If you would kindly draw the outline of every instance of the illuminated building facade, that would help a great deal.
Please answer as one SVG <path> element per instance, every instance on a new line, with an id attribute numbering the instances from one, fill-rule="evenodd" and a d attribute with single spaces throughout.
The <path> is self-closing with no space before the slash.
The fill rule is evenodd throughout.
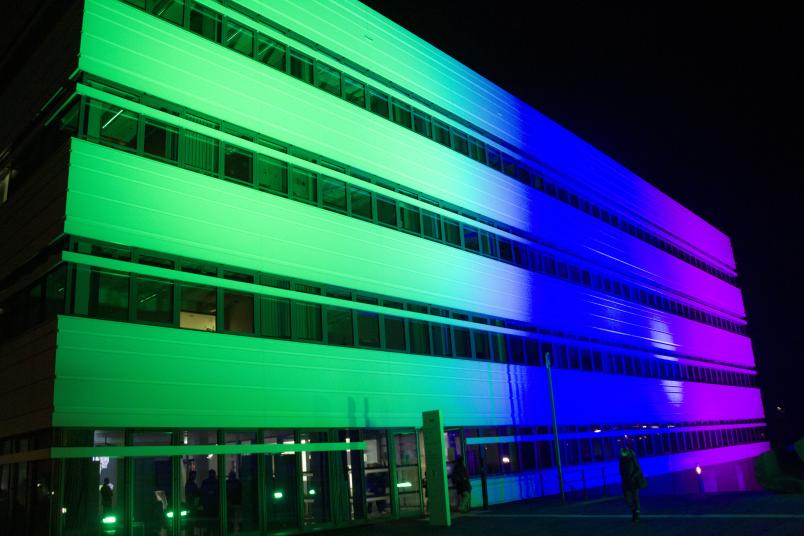
<path id="1" fill-rule="evenodd" d="M 631 437 L 653 490 L 688 489 L 699 465 L 707 491 L 745 489 L 752 485 L 751 458 L 766 449 L 763 412 L 729 238 L 560 126 L 454 60 L 357 2 L 271 0 L 89 0 L 44 8 L 21 35 L 3 83 L 0 170 L 0 295 L 2 326 L 0 353 L 0 532 L 7 534 L 254 534 L 330 527 L 424 513 L 422 411 L 441 410 L 448 467 L 462 453 L 473 479 L 473 505 L 557 494 L 555 430 L 568 491 L 615 485 L 619 479 L 616 455 L 625 434 Z M 546 361 L 549 354 L 558 427 L 553 428 Z"/>

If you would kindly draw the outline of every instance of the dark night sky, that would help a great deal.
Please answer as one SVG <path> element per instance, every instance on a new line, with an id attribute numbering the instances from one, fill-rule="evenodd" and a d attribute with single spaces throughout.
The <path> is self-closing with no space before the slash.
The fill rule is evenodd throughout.
<path id="1" fill-rule="evenodd" d="M 795 12 L 748 2 L 745 8 L 731 2 L 726 10 L 673 3 L 644 2 L 630 6 L 577 1 L 534 3 L 526 13 L 519 3 L 499 0 L 480 8 L 480 3 L 366 0 L 366 4 L 470 67 L 561 124 L 727 233 L 735 250 L 772 440 L 785 443 L 804 435 L 804 316 L 801 311 L 804 299 L 802 237 L 804 205 L 804 24 Z"/>

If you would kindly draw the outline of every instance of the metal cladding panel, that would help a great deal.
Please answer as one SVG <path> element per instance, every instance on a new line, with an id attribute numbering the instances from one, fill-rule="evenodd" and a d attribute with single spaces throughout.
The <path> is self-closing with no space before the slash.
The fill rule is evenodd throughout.
<path id="1" fill-rule="evenodd" d="M 73 139 L 69 173 L 65 233 L 275 274 L 526 321 L 532 306 L 528 283 L 530 274 L 525 270 L 441 244 L 266 193 L 81 140 Z"/>
<path id="2" fill-rule="evenodd" d="M 498 364 L 276 340 L 63 316 L 59 320 L 53 426 L 172 427 L 333 427 L 337 428 L 421 426 L 421 412 L 439 407 L 447 424 L 500 424 L 511 423 L 511 388 L 517 388 L 518 375 L 511 376 L 509 368 Z M 541 394 L 522 392 L 520 396 L 529 396 L 528 406 L 549 402 Z"/>
<path id="3" fill-rule="evenodd" d="M 406 88 L 531 154 L 548 165 L 570 176 L 582 187 L 631 210 L 733 268 L 734 260 L 730 242 L 726 235 L 604 154 L 515 97 L 431 45 L 355 0 L 336 2 L 321 0 L 298 2 L 291 0 L 241 0 L 244 6 L 273 20 L 331 50 Z"/>
<path id="4" fill-rule="evenodd" d="M 350 348 L 61 316 L 59 322 L 53 426 L 177 427 L 374 427 L 419 426 L 422 410 L 440 408 L 446 425 L 544 424 L 550 420 L 545 369 Z M 553 372 L 560 421 L 566 423 L 611 422 L 666 422 L 762 418 L 761 403 L 757 389 L 711 386 L 560 370 Z"/>

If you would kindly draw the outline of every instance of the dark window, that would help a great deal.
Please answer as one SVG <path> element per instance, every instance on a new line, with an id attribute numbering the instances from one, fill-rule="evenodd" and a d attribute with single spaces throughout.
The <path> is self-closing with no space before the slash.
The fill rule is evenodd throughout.
<path id="1" fill-rule="evenodd" d="M 371 193 L 356 186 L 349 186 L 350 193 L 351 209 L 351 215 L 368 220 L 373 220 Z"/>
<path id="2" fill-rule="evenodd" d="M 173 286 L 172 282 L 160 279 L 154 279 L 143 277 L 138 277 L 136 281 L 135 312 L 136 320 L 148 322 L 171 324 L 173 323 Z"/>
<path id="3" fill-rule="evenodd" d="M 257 185 L 262 189 L 287 195 L 288 191 L 288 180 L 287 163 L 262 155 L 257 155 L 256 162 Z"/>
<path id="4" fill-rule="evenodd" d="M 497 252 L 497 241 L 495 236 L 484 231 L 480 233 L 480 239 L 481 253 L 491 256 L 496 257 L 498 253 Z"/>
<path id="5" fill-rule="evenodd" d="M 488 165 L 494 169 L 502 172 L 502 165 L 500 153 L 497 149 L 487 146 Z"/>
<path id="6" fill-rule="evenodd" d="M 451 342 L 450 327 L 444 324 L 430 323 L 433 348 L 433 354 L 440 356 L 451 356 Z M 448 317 L 449 313 L 447 310 L 431 308 L 431 314 L 444 317 Z"/>
<path id="7" fill-rule="evenodd" d="M 359 346 L 379 347 L 380 341 L 379 314 L 361 311 L 357 311 L 358 342 Z M 358 302 L 375 305 L 378 305 L 378 300 L 375 298 L 357 295 L 356 299 Z"/>
<path id="8" fill-rule="evenodd" d="M 118 107 L 95 101 L 91 101 L 86 111 L 86 131 L 88 137 L 98 139 L 103 143 L 117 146 L 132 150 L 137 149 L 138 114 L 126 110 Z"/>
<path id="9" fill-rule="evenodd" d="M 218 140 L 190 131 L 186 131 L 183 141 L 184 162 L 187 167 L 212 175 L 218 176 Z"/>
<path id="10" fill-rule="evenodd" d="M 97 269 L 92 269 L 90 283 L 89 315 L 93 317 L 115 320 L 128 320 L 129 289 L 129 275 L 124 273 Z"/>
<path id="11" fill-rule="evenodd" d="M 244 333 L 254 333 L 254 299 L 253 295 L 229 290 L 224 290 L 224 329 L 229 332 Z"/>
<path id="12" fill-rule="evenodd" d="M 429 324 L 426 322 L 409 318 L 408 322 L 410 346 L 410 352 L 420 354 L 430 354 Z M 418 305 L 410 304 L 408 309 L 415 312 L 423 313 L 427 314 L 427 307 Z"/>
<path id="13" fill-rule="evenodd" d="M 322 310 L 319 304 L 297 301 L 292 301 L 292 332 L 295 339 L 315 341 L 322 341 Z M 301 292 L 312 294 L 320 294 L 320 289 L 310 286 L 297 283 L 294 286 L 294 290 Z"/>
<path id="14" fill-rule="evenodd" d="M 393 199 L 378 195 L 376 196 L 377 212 L 377 221 L 381 224 L 395 228 L 397 224 L 396 209 L 396 203 Z"/>
<path id="15" fill-rule="evenodd" d="M 313 84 L 313 62 L 311 58 L 291 49 L 290 56 L 290 75 L 309 84 Z"/>
<path id="16" fill-rule="evenodd" d="M 143 149 L 145 154 L 159 158 L 175 162 L 178 160 L 178 129 L 167 124 L 147 118 L 144 121 L 144 138 Z"/>
<path id="17" fill-rule="evenodd" d="M 150 12 L 158 17 L 178 25 L 183 26 L 184 0 L 149 0 L 148 3 Z"/>
<path id="18" fill-rule="evenodd" d="M 389 99 L 387 95 L 372 88 L 369 88 L 369 110 L 374 113 L 385 118 L 389 118 Z"/>
<path id="19" fill-rule="evenodd" d="M 261 34 L 258 34 L 257 41 L 257 48 L 256 59 L 261 62 L 278 70 L 285 71 L 286 67 L 286 47 L 281 43 Z"/>
<path id="20" fill-rule="evenodd" d="M 421 231 L 419 208 L 414 206 L 403 203 L 399 203 L 400 211 L 400 220 L 401 228 L 406 231 L 415 234 L 419 234 Z"/>
<path id="21" fill-rule="evenodd" d="M 430 117 L 414 109 L 413 112 L 413 127 L 414 131 L 428 138 L 432 138 L 432 125 Z"/>
<path id="22" fill-rule="evenodd" d="M 352 318 L 352 312 L 350 309 L 328 306 L 327 309 L 327 326 L 328 344 L 346 346 L 352 346 L 354 342 Z M 334 295 L 329 293 L 327 295 Z"/>
<path id="23" fill-rule="evenodd" d="M 411 109 L 410 105 L 394 100 L 392 101 L 392 120 L 396 123 L 408 129 L 412 128 Z"/>
<path id="24" fill-rule="evenodd" d="M 364 84 L 344 74 L 343 77 L 343 95 L 346 100 L 361 107 L 365 107 L 365 88 Z"/>
<path id="25" fill-rule="evenodd" d="M 304 202 L 315 204 L 317 201 L 316 176 L 314 173 L 295 167 L 291 167 L 291 194 L 294 199 Z"/>
<path id="26" fill-rule="evenodd" d="M 448 244 L 460 248 L 461 246 L 461 234 L 460 227 L 458 223 L 452 220 L 444 219 L 444 227 L 445 239 Z"/>
<path id="27" fill-rule="evenodd" d="M 433 119 L 434 139 L 439 143 L 448 147 L 451 147 L 450 135 L 449 126 L 446 124 L 436 119 Z"/>
<path id="28" fill-rule="evenodd" d="M 290 307 L 291 302 L 287 299 L 264 296 L 260 298 L 261 308 L 261 313 L 262 335 L 266 337 L 288 339 L 291 335 Z"/>
<path id="29" fill-rule="evenodd" d="M 425 210 L 421 210 L 422 222 L 422 232 L 424 237 L 441 241 L 440 217 L 439 215 Z"/>
<path id="30" fill-rule="evenodd" d="M 316 86 L 336 96 L 341 96 L 341 73 L 337 70 L 321 62 L 316 62 L 315 71 L 315 80 Z"/>
<path id="31" fill-rule="evenodd" d="M 479 244 L 478 233 L 477 229 L 474 228 L 467 225 L 463 225 L 463 237 L 464 247 L 469 250 L 477 252 L 480 250 Z"/>
<path id="32" fill-rule="evenodd" d="M 227 18 L 224 45 L 240 53 L 250 57 L 253 55 L 254 32 L 239 24 Z"/>
<path id="33" fill-rule="evenodd" d="M 470 330 L 462 327 L 454 327 L 452 328 L 454 339 L 454 343 L 455 355 L 459 357 L 469 358 L 472 357 L 472 353 L 470 335 Z M 453 313 L 453 318 L 460 320 L 468 320 L 468 316 L 457 313 Z"/>
<path id="34" fill-rule="evenodd" d="M 468 142 L 467 135 L 459 131 L 453 129 L 452 134 L 452 148 L 458 152 L 467 156 L 468 152 Z"/>
<path id="35" fill-rule="evenodd" d="M 485 144 L 482 142 L 471 137 L 469 137 L 468 142 L 468 153 L 471 158 L 475 160 L 484 164 L 486 163 L 486 157 Z"/>
<path id="36" fill-rule="evenodd" d="M 252 184 L 252 166 L 253 156 L 251 152 L 229 145 L 224 145 L 224 165 L 225 177 L 231 179 Z"/>
<path id="37" fill-rule="evenodd" d="M 511 177 L 516 177 L 516 162 L 511 157 L 504 153 L 502 155 L 502 160 L 503 172 L 507 175 Z"/>
<path id="38" fill-rule="evenodd" d="M 346 200 L 346 185 L 343 181 L 325 176 L 319 178 L 321 185 L 322 204 L 324 208 L 340 212 L 346 212 L 347 205 Z"/>
<path id="39" fill-rule="evenodd" d="M 405 351 L 407 348 L 405 334 L 405 320 L 399 317 L 384 315 L 383 318 L 384 320 L 385 344 L 386 349 Z M 384 301 L 383 306 L 399 309 L 403 309 L 403 304 L 398 302 Z"/>

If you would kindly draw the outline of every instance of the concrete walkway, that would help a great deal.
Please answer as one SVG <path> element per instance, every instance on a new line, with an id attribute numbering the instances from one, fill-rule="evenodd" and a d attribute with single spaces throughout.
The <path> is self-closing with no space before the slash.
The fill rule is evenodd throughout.
<path id="1" fill-rule="evenodd" d="M 804 536 L 804 495 L 730 494 L 712 494 L 691 496 L 651 496 L 642 498 L 642 517 L 636 526 L 631 523 L 630 514 L 621 498 L 615 497 L 563 505 L 553 499 L 528 501 L 495 506 L 487 510 L 476 510 L 468 514 L 454 516 L 452 528 L 433 527 L 424 519 L 410 519 L 336 530 L 327 533 L 336 536 L 402 535 L 475 536 L 576 535 L 590 536 L 631 535 L 682 536 L 708 535 L 721 536 Z"/>

